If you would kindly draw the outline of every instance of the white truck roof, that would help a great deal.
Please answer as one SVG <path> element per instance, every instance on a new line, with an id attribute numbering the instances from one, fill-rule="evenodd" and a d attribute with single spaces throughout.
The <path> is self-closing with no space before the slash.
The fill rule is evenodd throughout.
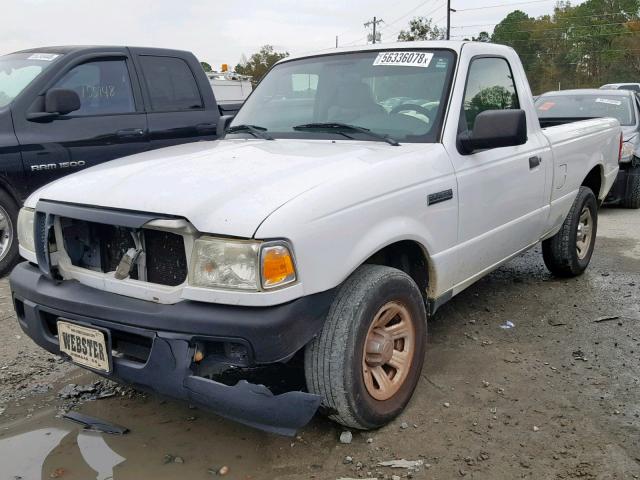
<path id="1" fill-rule="evenodd" d="M 459 41 L 444 41 L 428 40 L 426 41 L 398 42 L 372 44 L 333 48 L 293 55 L 279 61 L 278 63 L 286 62 L 292 60 L 322 55 L 334 54 L 364 51 L 390 50 L 425 49 L 448 49 L 459 53 L 465 45 L 472 43 L 475 48 L 482 50 L 486 48 L 487 52 L 494 55 L 502 50 L 506 52 L 514 50 L 510 47 L 491 43 L 481 42 Z"/>

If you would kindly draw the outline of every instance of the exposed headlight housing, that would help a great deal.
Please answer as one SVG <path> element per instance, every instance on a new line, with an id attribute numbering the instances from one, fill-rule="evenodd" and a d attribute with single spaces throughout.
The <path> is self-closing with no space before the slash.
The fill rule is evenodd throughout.
<path id="1" fill-rule="evenodd" d="M 635 152 L 635 148 L 633 144 L 629 142 L 625 142 L 624 144 L 623 142 L 621 154 L 620 163 L 627 163 L 631 161 L 633 157 Z"/>
<path id="2" fill-rule="evenodd" d="M 23 248 L 31 252 L 35 252 L 34 231 L 35 210 L 34 209 L 23 207 L 19 212 L 17 225 L 18 239 L 19 245 Z"/>
<path id="3" fill-rule="evenodd" d="M 194 244 L 189 271 L 189 284 L 196 287 L 233 289 L 238 290 L 254 291 L 277 288 L 294 283 L 297 278 L 294 261 L 291 250 L 285 242 L 262 242 L 215 238 L 216 237 L 204 236 L 197 239 Z"/>

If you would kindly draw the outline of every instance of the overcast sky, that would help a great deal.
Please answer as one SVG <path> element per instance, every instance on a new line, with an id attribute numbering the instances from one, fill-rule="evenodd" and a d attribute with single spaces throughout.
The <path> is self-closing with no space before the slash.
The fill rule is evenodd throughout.
<path id="1" fill-rule="evenodd" d="M 2 0 L 2 27 L 0 31 L 0 54 L 44 45 L 95 44 L 150 46 L 186 49 L 194 52 L 199 59 L 210 62 L 215 69 L 222 63 L 237 64 L 242 54 L 250 55 L 265 44 L 271 44 L 278 50 L 300 53 L 334 47 L 336 34 L 340 45 L 364 44 L 367 32 L 362 24 L 375 15 L 387 23 L 380 25 L 384 42 L 394 41 L 400 29 L 407 26 L 408 20 L 417 15 L 429 15 L 440 25 L 445 26 L 446 0 L 272 0 L 268 2 L 255 0 L 108 0 L 100 2 L 73 0 Z M 521 0 L 452 0 L 452 7 L 460 11 L 452 14 L 452 35 L 473 35 L 482 30 L 489 30 L 508 13 L 517 8 L 533 16 L 551 13 L 557 0 L 542 0 L 525 2 Z M 487 8 L 499 4 L 507 6 Z M 573 4 L 583 3 L 575 0 Z"/>

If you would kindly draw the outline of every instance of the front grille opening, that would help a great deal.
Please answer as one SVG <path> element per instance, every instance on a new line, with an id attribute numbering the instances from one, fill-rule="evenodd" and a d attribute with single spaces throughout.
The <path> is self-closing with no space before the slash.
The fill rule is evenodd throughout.
<path id="1" fill-rule="evenodd" d="M 146 363 L 149 357 L 153 341 L 152 338 L 127 332 L 116 330 L 111 330 L 112 354 L 114 358 L 123 358 L 138 363 Z"/>
<path id="2" fill-rule="evenodd" d="M 148 229 L 139 230 L 118 226 L 67 218 L 60 218 L 65 249 L 74 266 L 103 273 L 114 272 L 127 251 L 142 247 L 144 254 L 138 257 L 138 262 L 130 271 L 129 278 L 139 280 L 146 278 L 148 282 L 175 287 L 185 282 L 187 277 L 187 263 L 183 236 L 174 233 Z"/>
<path id="3" fill-rule="evenodd" d="M 187 263 L 183 238 L 179 235 L 168 232 L 146 229 L 144 231 L 144 237 L 147 271 L 147 281 L 154 283 L 171 286 L 176 286 L 181 284 L 186 280 L 187 270 Z"/>

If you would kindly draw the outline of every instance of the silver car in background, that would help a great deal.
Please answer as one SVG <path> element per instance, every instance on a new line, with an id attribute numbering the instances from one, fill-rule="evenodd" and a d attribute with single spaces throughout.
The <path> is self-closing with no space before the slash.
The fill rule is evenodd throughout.
<path id="1" fill-rule="evenodd" d="M 567 123 L 582 119 L 609 117 L 616 118 L 622 126 L 623 134 L 622 154 L 620 162 L 620 170 L 614 186 L 607 197 L 605 203 L 636 209 L 640 208 L 640 98 L 634 91 L 620 88 L 614 90 L 592 89 L 582 89 L 548 92 L 538 97 L 535 101 L 536 111 L 543 127 Z"/>

